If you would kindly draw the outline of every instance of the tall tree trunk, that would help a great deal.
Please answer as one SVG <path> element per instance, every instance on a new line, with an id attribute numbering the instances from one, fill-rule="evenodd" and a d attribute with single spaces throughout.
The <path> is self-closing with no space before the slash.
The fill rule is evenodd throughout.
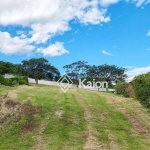
<path id="1" fill-rule="evenodd" d="M 38 79 L 35 79 L 36 84 L 38 84 Z"/>
<path id="2" fill-rule="evenodd" d="M 77 88 L 79 88 L 79 86 L 80 85 L 76 84 Z"/>
<path id="3" fill-rule="evenodd" d="M 107 87 L 106 89 L 107 93 L 109 91 Z"/>

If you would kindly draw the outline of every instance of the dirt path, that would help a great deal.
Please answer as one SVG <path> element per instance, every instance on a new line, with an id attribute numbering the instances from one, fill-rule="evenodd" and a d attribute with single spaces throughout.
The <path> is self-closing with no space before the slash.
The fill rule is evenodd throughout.
<path id="1" fill-rule="evenodd" d="M 85 101 L 81 96 L 80 94 L 75 91 L 77 90 L 72 89 L 72 91 L 76 96 L 77 97 L 80 104 L 84 109 L 84 115 L 88 126 L 87 127 L 88 131 L 87 129 L 87 137 L 85 145 L 83 149 L 86 150 L 109 150 L 109 147 L 105 146 L 107 145 L 104 145 L 98 141 L 97 137 L 95 137 L 99 134 L 97 130 L 94 128 L 93 127 L 92 122 L 93 124 L 92 119 L 93 117 L 90 110 L 89 111 L 89 107 L 85 102 Z"/>
<path id="2" fill-rule="evenodd" d="M 148 136 L 150 139 L 150 128 L 146 126 L 142 121 L 141 123 L 141 118 L 138 118 L 138 115 L 137 117 L 136 112 L 129 112 L 125 106 L 124 108 L 121 104 L 126 102 L 128 100 L 134 101 L 133 100 L 132 98 L 126 98 L 122 97 L 114 96 L 107 95 L 103 93 L 100 93 L 100 95 L 106 98 L 107 102 L 114 106 L 115 107 L 128 118 L 133 125 L 134 128 L 133 129 L 134 134 L 142 134 Z M 135 111 L 137 110 L 135 109 L 139 109 L 135 107 L 134 110 Z M 143 113 L 142 110 L 140 113 Z M 139 110 L 137 111 L 139 112 Z M 129 108 L 129 105 L 128 106 Z"/>
<path id="3" fill-rule="evenodd" d="M 46 149 L 46 145 L 44 145 L 43 134 L 47 125 L 47 123 L 46 122 L 42 122 L 40 125 L 39 130 L 39 132 L 37 136 L 32 138 L 36 139 L 35 140 L 35 144 L 33 148 L 31 149 L 36 150 L 45 150 Z M 49 118 L 49 116 L 47 116 L 46 119 L 47 121 Z"/>
<path id="4" fill-rule="evenodd" d="M 46 150 L 47 149 L 47 145 L 44 143 L 43 134 L 48 124 L 48 120 L 50 119 L 50 115 L 47 115 L 47 116 L 41 123 L 39 128 L 38 135 L 32 138 L 36 139 L 35 140 L 35 144 L 33 148 L 31 149 L 34 150 Z M 61 117 L 63 113 L 63 111 L 61 109 L 61 108 L 55 112 L 55 114 L 58 118 L 62 118 Z M 59 97 L 60 99 L 61 90 L 56 97 L 57 97 L 56 99 L 57 101 Z M 38 90 L 42 91 L 44 89 L 41 88 Z"/>

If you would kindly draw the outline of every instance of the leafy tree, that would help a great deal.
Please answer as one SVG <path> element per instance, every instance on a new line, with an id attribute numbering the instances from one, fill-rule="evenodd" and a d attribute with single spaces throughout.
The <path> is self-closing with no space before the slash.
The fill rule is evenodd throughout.
<path id="1" fill-rule="evenodd" d="M 105 65 L 95 66 L 96 65 L 89 67 L 89 69 L 87 71 L 87 76 L 91 79 L 95 79 L 101 81 L 107 81 L 109 85 L 111 85 L 113 81 L 114 82 L 116 83 L 119 82 L 124 81 L 127 76 L 125 73 L 126 68 L 125 70 L 125 68 L 121 68 L 114 65 L 110 65 L 104 64 Z"/>
<path id="2" fill-rule="evenodd" d="M 77 86 L 78 88 L 78 80 L 82 78 L 86 78 L 87 77 L 86 74 L 87 76 L 86 72 L 89 66 L 88 66 L 86 61 L 76 61 L 78 62 L 74 62 L 70 64 L 63 67 L 65 70 L 65 71 L 69 77 Z"/>
<path id="3" fill-rule="evenodd" d="M 46 79 L 49 80 L 53 80 L 57 81 L 58 78 L 60 78 L 60 72 L 57 70 L 59 69 L 57 69 L 53 66 L 50 65 L 46 68 L 48 69 L 46 73 Z"/>
<path id="4" fill-rule="evenodd" d="M 92 81 L 94 78 L 95 82 L 97 81 L 107 81 L 110 87 L 111 85 L 112 87 L 112 82 L 116 82 L 115 83 L 119 82 L 124 81 L 124 79 L 128 76 L 125 73 L 125 68 L 121 68 L 114 65 L 108 65 L 106 64 L 97 66 L 93 65 L 93 66 L 88 65 L 86 61 L 78 61 L 71 64 L 64 66 L 65 71 L 67 74 L 77 86 L 78 88 L 78 83 L 79 79 L 86 79 L 86 81 L 84 83 L 86 84 L 87 81 Z"/>
<path id="5" fill-rule="evenodd" d="M 53 66 L 50 65 L 52 64 L 49 64 L 48 60 L 47 60 L 43 58 L 33 58 L 29 60 L 24 60 L 22 61 L 23 71 L 24 69 L 24 74 L 30 77 L 35 79 L 36 83 L 37 84 L 38 84 L 38 80 L 40 79 L 44 79 L 48 78 L 52 80 L 61 74 L 59 73 L 58 69 Z"/>
<path id="6" fill-rule="evenodd" d="M 20 75 L 25 75 L 25 72 L 22 64 L 16 64 L 14 65 L 15 71 L 14 70 L 15 74 Z"/>
<path id="7" fill-rule="evenodd" d="M 0 61 L 0 74 L 3 74 L 1 75 L 9 73 L 7 74 L 13 74 L 14 73 L 14 69 L 15 69 L 13 64 L 9 62 L 6 62 Z"/>

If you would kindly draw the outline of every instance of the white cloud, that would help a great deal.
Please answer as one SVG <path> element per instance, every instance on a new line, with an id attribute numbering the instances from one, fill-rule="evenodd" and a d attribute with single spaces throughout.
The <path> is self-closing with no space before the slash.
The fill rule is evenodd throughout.
<path id="1" fill-rule="evenodd" d="M 113 48 L 117 48 L 117 46 L 113 46 Z"/>
<path id="2" fill-rule="evenodd" d="M 145 50 L 150 51 L 150 47 Z"/>
<path id="3" fill-rule="evenodd" d="M 147 36 L 150 36 L 150 29 L 147 34 Z"/>
<path id="4" fill-rule="evenodd" d="M 129 69 L 132 70 L 130 69 L 135 69 L 137 67 L 133 66 L 127 66 L 123 68 Z"/>
<path id="5" fill-rule="evenodd" d="M 150 3 L 150 0 L 147 0 L 145 4 L 146 4 Z"/>
<path id="6" fill-rule="evenodd" d="M 104 50 L 101 52 L 106 55 L 114 56 L 114 55 Z"/>
<path id="7" fill-rule="evenodd" d="M 30 32 L 32 34 L 31 41 L 32 42 L 41 43 L 45 43 L 48 39 L 57 34 L 60 34 L 68 30 L 69 30 L 69 28 L 68 24 L 64 24 L 67 22 L 62 22 L 58 21 L 54 23 L 50 23 L 42 24 L 43 23 L 36 24 L 32 24 L 31 27 L 33 30 L 34 31 Z"/>
<path id="8" fill-rule="evenodd" d="M 26 36 L 28 35 L 22 34 L 21 33 L 20 38 L 24 39 L 28 37 Z"/>
<path id="9" fill-rule="evenodd" d="M 70 43 L 71 43 L 75 41 L 75 38 L 72 38 L 72 39 L 67 42 Z"/>
<path id="10" fill-rule="evenodd" d="M 91 24 L 95 25 L 98 24 L 106 23 L 110 21 L 110 17 L 107 13 L 108 6 L 119 2 L 121 0 L 69 0 L 65 1 L 61 0 L 21 0 L 1 0 L 0 5 L 0 25 L 7 27 L 8 25 L 14 26 L 18 25 L 20 26 L 29 28 L 30 32 L 18 31 L 16 37 L 11 37 L 9 32 L 8 34 L 9 38 L 5 39 L 6 46 L 2 43 L 0 47 L 2 53 L 11 53 L 9 54 L 17 53 L 23 49 L 25 51 L 30 51 L 35 48 L 30 44 L 36 43 L 34 44 L 40 44 L 45 43 L 51 38 L 56 35 L 61 34 L 71 29 L 70 24 L 69 26 L 70 21 L 75 21 L 84 25 Z M 143 3 L 147 4 L 150 0 L 133 0 L 138 6 Z M 111 53 L 105 52 L 106 55 L 112 55 Z M 7 46 L 9 50 L 5 50 Z M 10 43 L 11 47 L 9 47 Z M 23 45 L 23 47 L 20 46 Z"/>
<path id="11" fill-rule="evenodd" d="M 4 53 L 5 54 L 24 53 L 28 53 L 32 51 L 32 49 L 33 51 L 35 47 L 31 45 L 30 44 L 28 41 L 28 39 L 20 39 L 20 38 L 16 36 L 17 37 L 11 37 L 9 33 L 7 32 L 0 32 L 0 52 Z"/>
<path id="12" fill-rule="evenodd" d="M 12 1 L 8 0 L 4 0 L 6 1 L 1 1 L 0 10 L 1 10 L 0 17 L 0 23 L 5 26 L 10 25 L 18 25 L 27 26 L 31 28 L 32 30 L 30 33 L 32 37 L 31 38 L 31 42 L 41 43 L 45 43 L 48 39 L 57 34 L 61 34 L 70 29 L 69 24 L 68 24 L 70 21 L 75 19 L 80 22 L 84 24 L 99 24 L 103 22 L 107 22 L 111 20 L 110 19 L 108 15 L 106 17 L 107 9 L 99 8 L 99 4 L 102 3 L 97 1 L 99 0 L 94 0 L 90 1 L 86 0 L 79 1 L 81 0 L 72 0 L 68 1 L 56 0 L 57 1 L 49 0 L 26 0 L 22 1 L 14 0 Z"/>
<path id="13" fill-rule="evenodd" d="M 18 36 L 19 35 L 24 34 L 24 31 L 18 30 L 20 31 L 17 31 Z"/>
<path id="14" fill-rule="evenodd" d="M 90 0 L 92 1 L 86 0 L 67 0 L 69 1 L 58 0 L 52 1 L 54 0 L 25 0 L 21 1 L 17 0 L 7 0 L 1 1 L 0 8 L 1 12 L 0 13 L 0 25 L 8 27 L 10 25 L 14 26 L 18 25 L 20 26 L 29 28 L 28 33 L 24 31 L 17 31 L 16 34 L 17 34 L 15 38 L 10 37 L 10 34 L 8 39 L 14 42 L 12 48 L 9 48 L 9 50 L 6 50 L 5 45 L 1 46 L 1 53 L 8 53 L 12 54 L 17 52 L 22 49 L 26 49 L 28 44 L 28 49 L 32 49 L 34 47 L 30 44 L 40 44 L 45 43 L 51 38 L 56 35 L 61 34 L 71 29 L 69 23 L 69 22 L 73 20 L 82 24 L 100 24 L 105 23 L 110 21 L 110 17 L 106 15 L 107 13 L 107 8 L 104 8 L 100 5 L 107 5 L 113 3 L 118 0 L 110 0 L 105 3 L 104 4 L 104 0 Z M 47 54 L 47 50 L 51 48 L 51 46 L 43 50 L 44 54 Z M 63 54 L 66 52 L 64 48 L 61 53 L 53 54 L 55 55 Z M 24 43 L 25 47 L 20 49 L 20 43 Z M 51 52 L 48 55 L 54 56 Z M 10 43 L 10 41 L 4 41 L 7 43 Z M 18 45 L 18 49 L 16 41 L 19 42 Z M 13 49 L 16 47 L 16 50 Z"/>
<path id="15" fill-rule="evenodd" d="M 145 1 L 146 0 L 137 0 L 136 6 L 138 7 L 142 5 Z"/>
<path id="16" fill-rule="evenodd" d="M 57 43 L 53 44 L 46 48 L 39 48 L 38 47 L 37 52 L 41 53 L 45 56 L 59 56 L 63 54 L 69 53 L 69 51 L 67 51 L 64 47 L 63 43 L 59 42 L 55 42 Z"/>
<path id="17" fill-rule="evenodd" d="M 88 24 L 90 23 L 95 24 L 100 24 L 102 22 L 109 22 L 110 21 L 110 17 L 104 17 L 107 11 L 106 9 L 102 9 L 100 12 L 99 9 L 97 7 L 93 7 L 91 8 L 86 12 L 82 12 L 82 15 L 79 16 L 79 19 L 81 23 Z"/>
<path id="18" fill-rule="evenodd" d="M 135 4 L 136 2 L 136 6 L 139 7 L 144 4 L 146 4 L 150 3 L 150 0 L 132 0 Z"/>
<path id="19" fill-rule="evenodd" d="M 100 4 L 103 6 L 106 6 L 117 3 L 118 2 L 120 1 L 118 0 L 100 0 Z"/>
<path id="20" fill-rule="evenodd" d="M 146 73 L 150 72 L 150 66 L 146 66 L 148 67 L 136 68 L 131 70 L 126 72 L 126 73 L 128 76 L 127 80 L 128 82 L 132 81 L 135 76 Z"/>

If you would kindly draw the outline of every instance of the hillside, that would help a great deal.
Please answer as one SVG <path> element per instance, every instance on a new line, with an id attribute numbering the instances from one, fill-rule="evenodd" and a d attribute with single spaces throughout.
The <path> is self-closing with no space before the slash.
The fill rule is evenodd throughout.
<path id="1" fill-rule="evenodd" d="M 150 115 L 146 109 L 141 106 L 138 101 L 133 99 L 120 97 L 110 93 L 92 91 L 77 89 L 71 89 L 66 93 L 62 93 L 61 88 L 41 85 L 22 86 L 14 87 L 7 87 L 0 85 L 0 149 L 3 150 L 83 150 L 135 150 L 146 150 L 150 149 Z"/>

